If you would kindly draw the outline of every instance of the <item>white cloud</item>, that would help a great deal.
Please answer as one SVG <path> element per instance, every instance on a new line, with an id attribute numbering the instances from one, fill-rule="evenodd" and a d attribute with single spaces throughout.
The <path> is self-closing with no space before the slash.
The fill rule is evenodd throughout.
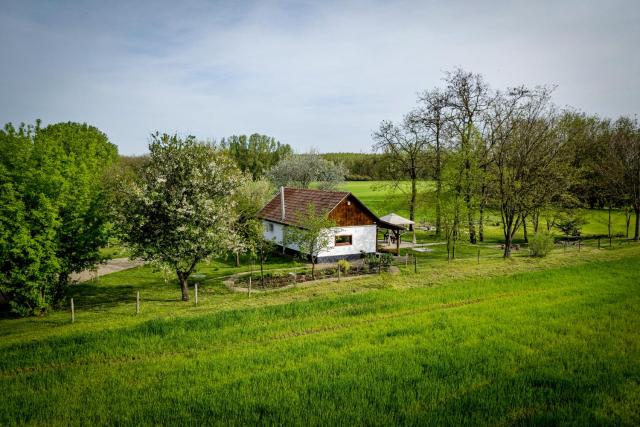
<path id="1" fill-rule="evenodd" d="M 302 151 L 314 146 L 322 151 L 368 151 L 371 133 L 382 119 L 398 119 L 414 105 L 416 91 L 440 84 L 443 71 L 458 65 L 484 74 L 493 86 L 554 83 L 559 85 L 555 101 L 605 115 L 632 114 L 639 110 L 640 89 L 635 76 L 640 75 L 640 60 L 633 53 L 640 38 L 634 23 L 640 8 L 630 1 L 604 5 L 580 2 L 535 4 L 461 2 L 454 5 L 423 2 L 328 2 L 308 3 L 266 2 L 232 7 L 194 1 L 184 6 L 125 3 L 109 9 L 98 4 L 85 12 L 76 9 L 39 11 L 38 5 L 12 7 L 0 20 L 0 54 L 11 59 L 11 66 L 0 69 L 0 117 L 7 121 L 31 121 L 39 116 L 46 121 L 72 120 L 89 122 L 103 129 L 124 153 L 144 152 L 148 134 L 155 130 L 189 133 L 205 138 L 258 131 L 274 136 Z"/>

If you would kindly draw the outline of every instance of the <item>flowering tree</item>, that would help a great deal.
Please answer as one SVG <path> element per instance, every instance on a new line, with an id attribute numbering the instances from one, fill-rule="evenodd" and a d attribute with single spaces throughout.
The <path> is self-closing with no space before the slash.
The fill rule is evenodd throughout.
<path id="1" fill-rule="evenodd" d="M 224 253 L 236 242 L 234 225 L 237 220 L 234 195 L 241 182 L 241 176 L 237 168 L 229 158 L 210 145 L 197 142 L 193 136 L 182 139 L 177 136 L 157 133 L 152 135 L 149 163 L 142 170 L 139 178 L 125 185 L 125 195 L 121 204 L 120 227 L 124 242 L 131 246 L 134 256 L 150 261 L 166 264 L 175 271 L 181 288 L 183 301 L 189 301 L 187 280 L 199 262 Z"/>

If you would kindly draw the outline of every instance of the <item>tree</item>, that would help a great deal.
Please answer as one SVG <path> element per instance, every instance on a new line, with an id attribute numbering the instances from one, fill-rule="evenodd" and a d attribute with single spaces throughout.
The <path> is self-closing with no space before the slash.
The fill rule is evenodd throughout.
<path id="1" fill-rule="evenodd" d="M 336 222 L 328 218 L 328 212 L 322 212 L 318 211 L 313 203 L 309 203 L 305 209 L 300 210 L 295 213 L 295 220 L 296 226 L 288 226 L 285 231 L 285 240 L 290 244 L 297 246 L 300 253 L 308 255 L 312 264 L 312 278 L 315 279 L 315 267 L 319 253 L 329 248 L 333 240 L 333 236 L 330 231 L 331 228 L 336 226 Z"/>
<path id="2" fill-rule="evenodd" d="M 442 212 L 442 183 L 443 155 L 445 148 L 445 138 L 448 131 L 448 127 L 450 116 L 448 109 L 449 104 L 448 93 L 438 88 L 429 91 L 425 91 L 419 96 L 418 101 L 421 105 L 412 116 L 420 124 L 430 133 L 434 152 L 434 157 L 433 178 L 436 182 L 436 189 L 435 193 L 436 205 L 436 235 L 441 235 Z"/>
<path id="3" fill-rule="evenodd" d="M 622 172 L 622 180 L 620 183 L 626 198 L 631 205 L 635 213 L 635 221 L 634 240 L 640 240 L 640 131 L 637 120 L 633 120 L 629 118 L 623 117 L 615 121 L 612 145 L 612 156 L 611 161 L 620 164 L 615 168 Z"/>
<path id="4" fill-rule="evenodd" d="M 272 184 L 267 179 L 260 179 L 253 181 L 250 176 L 245 174 L 242 178 L 242 182 L 237 191 L 235 196 L 236 202 L 236 211 L 238 220 L 235 224 L 235 238 L 231 244 L 232 249 L 236 256 L 236 266 L 240 266 L 240 253 L 246 253 L 256 254 L 256 246 L 262 238 L 262 222 L 256 218 L 257 213 L 266 205 L 274 193 Z"/>
<path id="5" fill-rule="evenodd" d="M 106 183 L 106 175 L 117 161 L 117 149 L 101 131 L 85 124 L 69 123 L 59 123 L 45 127 L 38 132 L 37 139 L 38 148 L 35 152 L 35 166 L 43 175 L 40 180 L 51 182 L 51 177 L 54 173 L 62 187 L 57 189 L 50 188 L 46 191 L 58 199 L 58 213 L 60 225 L 56 232 L 57 244 L 56 252 L 60 265 L 58 292 L 57 299 L 62 297 L 71 273 L 83 271 L 96 265 L 102 258 L 99 251 L 107 242 L 109 237 L 110 207 L 110 197 Z M 57 159 L 54 164 L 51 159 Z"/>
<path id="6" fill-rule="evenodd" d="M 263 177 L 265 173 L 281 160 L 291 155 L 292 151 L 291 147 L 287 144 L 282 144 L 274 138 L 264 135 L 255 133 L 247 137 L 246 135 L 232 136 L 221 141 L 221 147 L 228 151 L 231 156 L 236 162 L 242 172 L 246 172 L 251 174 L 253 181 Z"/>
<path id="7" fill-rule="evenodd" d="M 426 160 L 426 153 L 430 143 L 423 130 L 422 122 L 414 115 L 407 115 L 400 126 L 388 121 L 383 121 L 378 131 L 373 134 L 374 144 L 374 150 L 384 153 L 388 157 L 391 175 L 394 179 L 395 188 L 402 189 L 400 182 L 403 176 L 408 176 L 411 184 L 409 203 L 409 217 L 411 221 L 415 221 L 415 215 L 418 190 L 417 186 L 418 178 L 422 176 L 428 164 Z"/>
<path id="8" fill-rule="evenodd" d="M 242 181 L 238 169 L 228 156 L 209 145 L 197 142 L 193 135 L 186 138 L 156 133 L 151 136 L 149 161 L 143 169 L 139 179 L 126 184 L 124 190 L 126 194 L 121 203 L 119 223 L 123 241 L 131 247 L 133 256 L 169 265 L 176 273 L 180 285 L 183 301 L 189 301 L 188 279 L 199 262 L 226 253 L 235 235 L 234 225 L 237 221 L 235 194 Z"/>
<path id="9" fill-rule="evenodd" d="M 37 121 L 35 126 L 22 125 L 17 129 L 9 123 L 0 134 L 0 261 L 2 267 L 0 278 L 0 292 L 10 304 L 13 311 L 22 315 L 40 314 L 63 299 L 70 274 L 93 266 L 101 260 L 99 248 L 107 242 L 109 214 L 104 176 L 116 160 L 117 151 L 104 134 L 94 127 L 76 123 L 59 123 L 42 128 Z"/>
<path id="10" fill-rule="evenodd" d="M 491 101 L 489 95 L 489 87 L 484 81 L 482 75 L 473 73 L 458 68 L 447 74 L 445 79 L 448 105 L 451 111 L 450 122 L 453 139 L 457 143 L 457 147 L 463 158 L 462 166 L 464 170 L 462 177 L 463 185 L 461 189 L 466 206 L 470 243 L 476 243 L 477 239 L 473 215 L 475 210 L 473 205 L 474 187 L 477 183 L 473 175 L 473 169 L 479 154 L 485 154 L 476 150 L 478 140 L 477 136 L 481 131 L 482 126 L 481 122 L 484 112 L 488 107 Z"/>
<path id="11" fill-rule="evenodd" d="M 333 189 L 344 180 L 346 172 L 342 166 L 325 159 L 316 152 L 309 152 L 311 153 L 292 155 L 282 160 L 269 171 L 268 176 L 271 181 L 276 187 L 285 186 L 290 186 L 302 188 L 309 188 L 312 183 L 317 183 L 318 187 L 322 189 Z"/>
<path id="12" fill-rule="evenodd" d="M 496 129 L 495 144 L 492 150 L 492 160 L 490 170 L 490 184 L 501 213 L 503 232 L 505 240 L 504 251 L 505 258 L 510 256 L 513 237 L 527 214 L 540 205 L 540 193 L 553 191 L 554 183 L 566 183 L 566 177 L 564 145 L 558 135 L 556 124 L 556 117 L 550 103 L 550 90 L 543 87 L 532 91 L 522 87 L 511 91 L 508 98 L 513 97 L 517 98 L 518 102 L 508 102 L 513 110 L 505 124 Z"/>

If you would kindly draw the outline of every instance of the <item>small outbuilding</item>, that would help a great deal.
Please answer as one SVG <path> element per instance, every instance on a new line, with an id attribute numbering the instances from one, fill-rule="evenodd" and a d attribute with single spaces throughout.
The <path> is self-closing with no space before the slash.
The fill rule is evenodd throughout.
<path id="1" fill-rule="evenodd" d="M 414 221 L 408 219 L 394 213 L 391 213 L 380 218 L 380 220 L 386 223 L 396 226 L 396 229 L 390 229 L 393 235 L 395 244 L 396 243 L 398 251 L 400 247 L 401 235 L 403 230 L 407 230 L 407 228 L 412 228 L 413 232 L 413 243 L 416 244 L 415 227 L 410 227 L 415 225 Z"/>

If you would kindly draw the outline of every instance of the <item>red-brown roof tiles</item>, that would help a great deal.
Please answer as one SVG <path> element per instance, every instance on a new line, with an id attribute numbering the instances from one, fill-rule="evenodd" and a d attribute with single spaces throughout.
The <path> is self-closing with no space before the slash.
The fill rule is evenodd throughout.
<path id="1" fill-rule="evenodd" d="M 291 225 L 296 225 L 296 219 L 300 213 L 304 211 L 310 203 L 313 203 L 318 214 L 327 214 L 333 209 L 346 197 L 350 194 L 349 192 L 317 190 L 313 189 L 303 189 L 284 187 L 285 203 L 285 218 L 283 219 L 281 213 L 281 197 L 279 192 L 258 214 L 258 217 L 264 219 L 275 222 Z"/>

